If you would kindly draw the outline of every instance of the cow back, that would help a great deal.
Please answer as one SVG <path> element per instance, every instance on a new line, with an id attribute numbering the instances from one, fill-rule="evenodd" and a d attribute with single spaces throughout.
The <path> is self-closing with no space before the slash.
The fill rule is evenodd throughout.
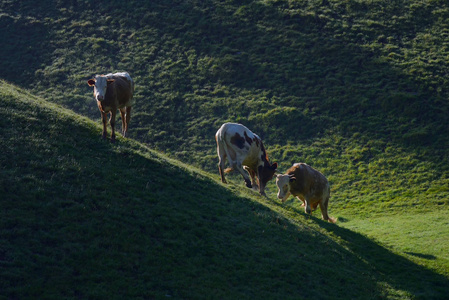
<path id="1" fill-rule="evenodd" d="M 126 78 L 117 76 L 111 77 L 115 81 L 108 85 L 106 93 L 105 98 L 104 104 L 112 108 L 122 108 L 126 106 L 133 106 L 133 82 L 128 81 Z"/>
<path id="2" fill-rule="evenodd" d="M 308 198 L 313 199 L 319 200 L 323 197 L 329 196 L 329 185 L 327 180 L 324 175 L 310 166 L 304 163 L 294 164 L 290 169 L 286 170 L 288 175 L 292 175 L 297 179 L 290 183 L 290 191 L 294 196 L 303 195 Z"/>
<path id="3" fill-rule="evenodd" d="M 256 171 L 258 166 L 264 165 L 264 160 L 266 160 L 266 153 L 264 147 L 260 138 L 246 127 L 243 125 L 235 123 L 226 123 L 221 128 L 221 136 L 223 136 L 230 155 L 232 160 L 238 161 L 243 164 Z"/>

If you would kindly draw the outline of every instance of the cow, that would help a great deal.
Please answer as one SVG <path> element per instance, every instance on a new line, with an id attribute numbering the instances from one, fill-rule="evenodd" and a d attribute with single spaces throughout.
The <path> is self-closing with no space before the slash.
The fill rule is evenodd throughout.
<path id="1" fill-rule="evenodd" d="M 270 164 L 267 154 L 261 139 L 247 128 L 243 125 L 235 123 L 224 123 L 216 133 L 215 137 L 217 145 L 217 151 L 219 159 L 218 167 L 222 182 L 227 184 L 224 174 L 236 169 L 243 177 L 247 187 L 258 190 L 261 195 L 266 196 L 264 189 L 268 181 L 272 179 L 277 169 L 277 163 Z M 226 157 L 227 158 L 231 168 L 224 169 Z M 249 178 L 248 173 L 252 179 Z"/>
<path id="2" fill-rule="evenodd" d="M 304 163 L 296 163 L 283 174 L 276 175 L 276 184 L 278 188 L 278 193 L 277 197 L 284 203 L 291 194 L 303 202 L 303 206 L 305 206 L 305 212 L 309 215 L 319 204 L 323 219 L 333 223 L 337 220 L 328 216 L 328 205 L 330 194 L 330 187 L 328 181 L 324 175 L 310 166 Z"/>
<path id="3" fill-rule="evenodd" d="M 131 114 L 131 110 L 133 103 L 134 83 L 127 71 L 118 73 L 103 75 L 97 75 L 93 78 L 87 81 L 88 85 L 94 88 L 94 97 L 96 101 L 102 117 L 103 129 L 102 136 L 106 139 L 107 131 L 107 114 L 110 113 L 111 138 L 111 142 L 115 143 L 115 122 L 117 110 L 120 110 L 122 122 L 122 134 L 126 138 Z"/>

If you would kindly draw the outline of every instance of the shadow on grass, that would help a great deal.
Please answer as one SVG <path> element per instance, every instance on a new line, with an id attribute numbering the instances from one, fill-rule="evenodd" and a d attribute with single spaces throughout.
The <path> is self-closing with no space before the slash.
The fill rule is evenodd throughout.
<path id="1" fill-rule="evenodd" d="M 3 180 L 0 185 L 0 296 L 9 299 L 53 299 L 125 298 L 163 299 L 169 297 L 180 299 L 366 299 L 415 297 L 425 299 L 444 299 L 449 283 L 447 279 L 392 253 L 364 236 L 311 217 L 307 222 L 292 222 L 281 213 L 273 211 L 274 201 L 264 206 L 264 197 L 259 201 L 244 197 L 187 167 L 177 166 L 158 156 L 144 151 L 138 144 L 120 138 L 116 145 L 98 139 L 100 130 L 90 122 L 88 127 L 73 116 L 65 115 L 30 102 L 25 103 L 18 97 L 0 101 L 0 125 L 4 125 L 0 162 Z"/>
<path id="2" fill-rule="evenodd" d="M 366 262 L 367 266 L 373 270 L 376 277 L 375 280 L 379 282 L 385 282 L 397 289 L 406 291 L 418 299 L 446 299 L 449 286 L 449 279 L 415 263 L 399 255 L 393 253 L 389 250 L 379 245 L 365 236 L 334 224 L 329 224 L 320 220 L 316 222 L 322 228 L 343 240 L 348 249 L 361 259 Z M 436 259 L 431 255 L 424 255 L 416 253 L 406 253 L 427 259 Z"/>
<path id="3" fill-rule="evenodd" d="M 343 218 L 335 224 L 328 223 L 314 216 L 306 215 L 303 210 L 284 205 L 276 201 L 272 201 L 269 205 L 285 208 L 305 219 L 306 222 L 295 223 L 287 219 L 282 215 L 273 215 L 272 223 L 285 228 L 289 227 L 292 232 L 306 224 L 312 225 L 295 237 L 301 242 L 307 243 L 314 249 L 311 253 L 309 247 L 304 245 L 299 248 L 298 259 L 310 259 L 310 255 L 315 255 L 321 259 L 310 270 L 302 265 L 300 273 L 305 274 L 322 274 L 322 278 L 327 278 L 327 284 L 332 285 L 339 281 L 351 289 L 350 275 L 356 274 L 359 291 L 353 294 L 346 289 L 340 290 L 334 286 L 327 293 L 319 294 L 324 299 L 375 299 L 379 298 L 396 299 L 446 299 L 449 286 L 449 279 L 444 276 L 417 264 L 400 255 L 396 254 L 363 235 L 337 225 L 340 221 L 345 222 Z M 407 254 L 431 260 L 436 258 L 432 255 L 406 252 Z M 317 297 L 317 286 L 313 286 L 310 294 L 301 294 L 306 297 Z M 322 271 L 328 269 L 339 270 L 340 274 Z M 259 210 L 269 209 L 259 207 L 260 204 L 255 204 Z M 292 251 L 296 251 L 299 247 L 293 246 Z M 313 224 L 317 224 L 321 229 L 316 228 Z M 329 236 L 333 238 L 333 242 L 329 241 Z M 281 243 L 288 243 L 284 239 Z M 371 288 L 371 297 L 368 292 Z M 309 230 L 316 231 L 312 234 Z"/>
<path id="4" fill-rule="evenodd" d="M 425 259 L 430 260 L 434 260 L 437 258 L 433 255 L 424 254 L 412 252 L 403 252 L 405 253 L 416 257 Z"/>
<path id="5" fill-rule="evenodd" d="M 318 225 L 318 226 L 326 232 L 318 231 L 325 236 L 332 235 L 337 242 L 336 247 L 344 247 L 366 267 L 363 272 L 371 273 L 371 280 L 377 283 L 378 287 L 384 286 L 382 298 L 386 298 L 425 299 L 446 299 L 449 286 L 449 279 L 422 266 L 418 265 L 404 257 L 394 253 L 365 236 L 361 234 L 339 226 L 340 221 L 347 222 L 344 218 L 339 218 L 336 224 L 332 224 L 322 220 L 321 218 L 305 214 L 303 210 L 290 206 L 286 207 L 279 203 L 275 203 L 274 205 L 285 208 Z M 436 259 L 433 255 L 426 255 L 418 253 L 406 252 L 407 254 L 430 260 Z M 339 268 L 340 262 L 335 262 L 334 268 Z M 317 216 L 321 216 L 318 208 Z"/>

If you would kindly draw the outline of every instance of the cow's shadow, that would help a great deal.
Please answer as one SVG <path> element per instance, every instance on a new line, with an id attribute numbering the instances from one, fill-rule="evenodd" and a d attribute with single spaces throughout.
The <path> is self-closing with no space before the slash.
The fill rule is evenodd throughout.
<path id="1" fill-rule="evenodd" d="M 449 289 L 449 279 L 425 267 L 419 265 L 381 245 L 377 242 L 364 235 L 339 226 L 340 223 L 349 222 L 344 218 L 338 218 L 336 225 L 322 220 L 319 208 L 311 215 L 305 214 L 303 207 L 294 207 L 290 205 L 290 200 L 283 204 L 277 200 L 273 200 L 270 196 L 271 205 L 277 206 L 304 217 L 308 222 L 317 224 L 318 227 L 312 225 L 310 228 L 316 231 L 316 235 L 331 236 L 338 242 L 336 247 L 342 246 L 365 265 L 367 269 L 367 273 L 373 274 L 372 279 L 383 290 L 388 289 L 390 287 L 398 293 L 403 293 L 409 295 L 417 299 L 447 299 L 447 292 Z M 407 253 L 407 254 L 430 260 L 437 259 L 433 256 L 416 253 Z M 236 187 L 241 186 L 241 182 L 232 182 Z M 284 220 L 297 227 L 292 221 Z M 339 262 L 335 262 L 335 267 L 339 267 Z M 268 194 L 272 196 L 273 190 Z"/>
<path id="2" fill-rule="evenodd" d="M 338 239 L 340 244 L 344 244 L 348 251 L 352 252 L 359 259 L 365 262 L 368 268 L 372 269 L 375 276 L 374 280 L 379 284 L 386 284 L 398 290 L 405 291 L 413 295 L 413 298 L 422 299 L 447 299 L 447 292 L 449 289 L 449 279 L 443 276 L 413 262 L 404 257 L 393 252 L 364 235 L 342 227 L 337 224 L 332 224 L 322 220 L 314 216 L 309 216 L 302 212 L 294 209 L 300 214 L 318 224 L 320 228 Z M 408 253 L 408 254 L 427 259 L 437 259 L 433 256 L 414 253 Z"/>

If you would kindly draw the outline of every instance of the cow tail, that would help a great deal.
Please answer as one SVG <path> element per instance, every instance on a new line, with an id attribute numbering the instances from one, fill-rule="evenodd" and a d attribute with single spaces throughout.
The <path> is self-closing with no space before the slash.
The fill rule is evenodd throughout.
<path id="1" fill-rule="evenodd" d="M 338 218 L 333 218 L 335 217 L 328 216 L 329 220 L 328 218 L 328 222 L 335 224 L 337 222 Z M 329 202 L 329 199 L 328 200 Z"/>
<path id="2" fill-rule="evenodd" d="M 229 173 L 233 171 L 233 168 L 229 167 L 224 170 L 225 173 Z"/>

